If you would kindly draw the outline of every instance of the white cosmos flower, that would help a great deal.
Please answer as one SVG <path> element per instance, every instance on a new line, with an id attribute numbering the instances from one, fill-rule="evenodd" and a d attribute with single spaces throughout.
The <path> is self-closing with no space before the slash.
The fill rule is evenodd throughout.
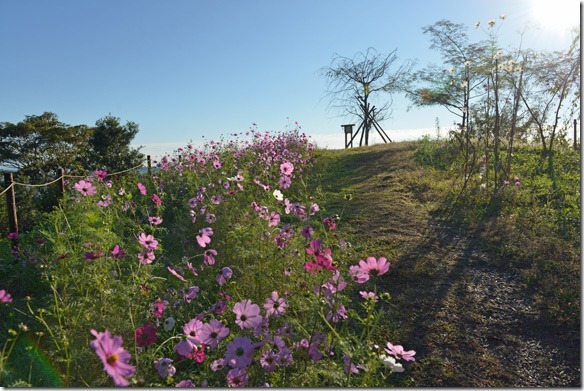
<path id="1" fill-rule="evenodd" d="M 169 331 L 173 329 L 175 325 L 176 322 L 174 318 L 172 317 L 170 317 L 166 319 L 164 323 L 164 329 L 167 331 Z"/>
<path id="2" fill-rule="evenodd" d="M 282 192 L 280 190 L 276 189 L 273 193 L 273 195 L 277 200 L 282 201 L 283 201 L 283 197 L 284 199 Z"/>
<path id="3" fill-rule="evenodd" d="M 404 371 L 403 365 L 396 362 L 395 358 L 390 356 L 385 355 L 381 355 L 379 356 L 383 363 L 386 367 L 391 367 L 393 372 L 395 373 L 399 373 Z"/>

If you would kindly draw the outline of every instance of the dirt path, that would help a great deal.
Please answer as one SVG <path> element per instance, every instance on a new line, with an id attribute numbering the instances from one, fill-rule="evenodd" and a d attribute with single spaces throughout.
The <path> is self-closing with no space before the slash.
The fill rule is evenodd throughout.
<path id="1" fill-rule="evenodd" d="M 465 231 L 432 217 L 426 204 L 411 190 L 417 178 L 425 172 L 413 162 L 414 146 L 400 143 L 344 152 L 328 171 L 347 170 L 356 181 L 338 180 L 325 191 L 336 195 L 330 208 L 340 208 L 343 193 L 352 193 L 353 199 L 343 212 L 344 233 L 354 238 L 366 238 L 366 249 L 354 244 L 354 252 L 361 256 L 372 253 L 392 255 L 393 266 L 385 287 L 392 297 L 388 310 L 389 323 L 383 325 L 399 344 L 417 351 L 418 361 L 409 367 L 409 373 L 396 381 L 396 386 L 431 386 L 496 387 L 581 386 L 580 371 L 580 336 L 569 335 L 561 327 L 548 323 L 534 305 L 533 294 L 521 281 L 517 272 L 500 266 L 491 256 L 479 233 Z"/>

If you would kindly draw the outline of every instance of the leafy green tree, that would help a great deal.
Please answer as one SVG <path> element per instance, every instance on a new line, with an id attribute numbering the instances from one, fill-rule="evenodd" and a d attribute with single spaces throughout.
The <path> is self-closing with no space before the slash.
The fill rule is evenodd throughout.
<path id="1" fill-rule="evenodd" d="M 88 146 L 87 141 L 92 131 L 88 126 L 84 125 L 73 126 L 60 122 L 57 115 L 51 112 L 46 112 L 40 115 L 31 115 L 16 124 L 5 122 L 0 123 L 0 165 L 11 167 L 17 169 L 21 177 L 25 176 L 35 183 L 54 179 L 57 169 L 61 167 L 68 172 L 79 172 L 83 170 L 82 162 Z"/>
<path id="2" fill-rule="evenodd" d="M 144 160 L 144 155 L 140 152 L 140 148 L 131 148 L 130 143 L 139 131 L 139 127 L 137 123 L 129 121 L 122 125 L 119 118 L 110 114 L 96 121 L 96 125 L 91 136 L 88 141 L 89 145 L 89 151 L 86 164 L 88 168 L 101 168 L 111 172 L 127 169 L 141 164 Z"/>

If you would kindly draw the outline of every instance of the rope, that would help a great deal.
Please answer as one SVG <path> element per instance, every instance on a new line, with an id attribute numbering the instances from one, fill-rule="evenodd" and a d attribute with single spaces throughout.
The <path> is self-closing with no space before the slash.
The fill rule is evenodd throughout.
<path id="1" fill-rule="evenodd" d="M 14 187 L 14 182 L 13 182 L 9 185 L 11 186 L 9 186 L 1 192 L 0 191 L 0 196 L 7 192 L 8 191 L 13 187 Z"/>
<path id="2" fill-rule="evenodd" d="M 66 177 L 71 178 L 85 178 L 88 176 L 84 176 L 63 174 L 58 178 L 52 181 L 46 183 L 40 184 L 31 184 L 21 183 L 16 181 L 12 181 L 10 185 L 0 193 L 0 196 L 16 185 L 28 187 L 42 187 L 47 186 L 53 184 Z M 140 168 L 144 166 L 141 164 L 134 167 L 128 169 L 113 173 L 109 173 L 106 175 L 110 176 L 122 174 Z"/>

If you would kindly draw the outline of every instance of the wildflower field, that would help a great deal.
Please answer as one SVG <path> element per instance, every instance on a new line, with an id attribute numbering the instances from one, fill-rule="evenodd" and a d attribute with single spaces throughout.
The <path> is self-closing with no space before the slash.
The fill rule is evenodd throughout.
<path id="1" fill-rule="evenodd" d="M 423 140 L 336 151 L 318 149 L 297 129 L 274 133 L 251 129 L 223 142 L 209 141 L 202 149 L 188 145 L 163 158 L 149 174 L 130 171 L 119 174 L 97 170 L 82 178 L 72 178 L 58 207 L 38 221 L 32 230 L 0 238 L 0 385 L 10 387 L 99 387 L 103 386 L 168 387 L 259 387 L 580 386 L 579 154 L 564 146 L 557 149 L 553 176 L 541 169 L 548 163 L 534 146 L 520 145 L 516 150 L 512 177 L 504 178 L 496 198 L 483 189 L 482 166 L 478 167 L 464 193 L 455 178 L 462 154 L 455 139 Z"/>
<path id="2" fill-rule="evenodd" d="M 189 145 L 160 160 L 154 173 L 111 175 L 102 170 L 68 184 L 68 192 L 56 209 L 25 234 L 13 233 L 2 242 L 1 332 L 3 343 L 0 359 L 0 383 L 9 386 L 211 386 L 383 386 L 392 372 L 403 372 L 416 353 L 396 341 L 372 337 L 381 315 L 379 305 L 389 299 L 389 292 L 378 290 L 378 283 L 389 273 L 392 261 L 380 253 L 358 259 L 349 254 L 346 241 L 337 234 L 338 215 L 332 215 L 319 205 L 322 194 L 319 184 L 310 175 L 315 147 L 297 130 L 274 134 L 252 130 L 227 142 L 210 142 L 199 150 Z"/>

